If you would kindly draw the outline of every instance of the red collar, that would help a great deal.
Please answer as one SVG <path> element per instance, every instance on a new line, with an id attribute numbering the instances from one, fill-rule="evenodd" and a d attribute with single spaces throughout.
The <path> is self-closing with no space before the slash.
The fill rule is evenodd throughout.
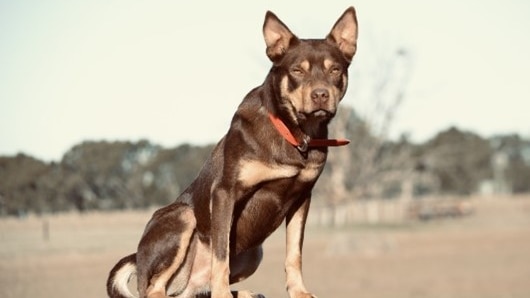
<path id="1" fill-rule="evenodd" d="M 307 142 L 302 143 L 298 142 L 294 136 L 290 131 L 283 121 L 279 118 L 271 113 L 269 113 L 269 118 L 279 133 L 291 144 L 296 147 L 303 152 L 307 151 L 307 147 L 328 147 L 343 146 L 349 144 L 351 140 L 345 139 L 311 139 Z"/>

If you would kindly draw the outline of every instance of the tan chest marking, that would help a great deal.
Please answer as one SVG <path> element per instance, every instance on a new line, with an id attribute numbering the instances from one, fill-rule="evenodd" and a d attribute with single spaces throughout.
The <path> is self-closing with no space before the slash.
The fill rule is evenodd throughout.
<path id="1" fill-rule="evenodd" d="M 295 166 L 283 165 L 273 165 L 254 160 L 242 160 L 240 163 L 240 169 L 238 177 L 238 181 L 245 187 L 250 187 L 263 182 L 279 179 L 297 177 L 300 181 L 305 182 L 311 181 L 317 178 L 322 169 L 322 165 L 310 163 L 306 167 L 301 169 Z"/>
<path id="2" fill-rule="evenodd" d="M 238 177 L 238 181 L 244 186 L 248 187 L 256 185 L 263 182 L 268 181 L 284 178 L 288 178 L 296 176 L 299 172 L 299 169 L 293 166 L 283 165 L 273 165 L 265 163 L 260 161 L 254 160 L 242 160 L 240 163 L 240 169 Z"/>
<path id="3" fill-rule="evenodd" d="M 320 173 L 322 169 L 323 165 L 319 164 L 309 163 L 305 168 L 301 170 L 299 175 L 298 177 L 301 181 L 306 182 L 312 181 L 313 180 L 317 178 Z"/>

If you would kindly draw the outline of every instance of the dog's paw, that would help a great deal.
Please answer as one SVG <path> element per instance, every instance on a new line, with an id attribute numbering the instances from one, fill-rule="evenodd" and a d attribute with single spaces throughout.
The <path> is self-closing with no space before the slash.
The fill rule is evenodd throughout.
<path id="1" fill-rule="evenodd" d="M 249 291 L 236 291 L 238 292 L 233 292 L 233 297 L 236 298 L 265 298 L 265 296 L 261 294 L 257 293 L 253 293 Z"/>

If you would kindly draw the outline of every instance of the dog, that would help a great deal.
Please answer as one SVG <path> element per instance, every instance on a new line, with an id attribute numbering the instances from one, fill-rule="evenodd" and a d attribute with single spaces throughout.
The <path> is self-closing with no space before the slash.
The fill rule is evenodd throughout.
<path id="1" fill-rule="evenodd" d="M 316 297 L 307 290 L 302 279 L 302 247 L 306 220 L 310 204 L 312 189 L 324 167 L 329 146 L 346 145 L 348 140 L 327 139 L 328 125 L 336 113 L 339 103 L 345 94 L 348 82 L 348 68 L 357 49 L 357 21 L 355 9 L 351 6 L 340 16 L 325 39 L 299 39 L 272 11 L 266 13 L 263 29 L 267 57 L 272 61 L 272 66 L 263 84 L 248 93 L 233 116 L 228 132 L 215 147 L 194 181 L 173 203 L 156 211 L 148 223 L 135 253 L 121 259 L 110 272 L 107 282 L 107 292 L 110 298 L 125 298 L 134 297 L 128 289 L 129 278 L 136 273 L 138 290 L 140 298 L 180 297 L 246 298 L 264 296 L 248 291 L 230 291 L 230 285 L 245 279 L 256 271 L 263 257 L 262 244 L 285 220 L 286 224 L 286 288 L 290 298 Z"/>

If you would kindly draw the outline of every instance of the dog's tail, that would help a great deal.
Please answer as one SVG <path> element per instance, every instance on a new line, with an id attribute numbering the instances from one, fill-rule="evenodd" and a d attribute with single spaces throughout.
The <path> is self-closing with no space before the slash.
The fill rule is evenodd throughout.
<path id="1" fill-rule="evenodd" d="M 132 275 L 136 273 L 136 254 L 132 254 L 121 259 L 112 269 L 109 274 L 107 281 L 107 293 L 110 298 L 137 298 L 130 291 L 128 287 L 128 283 Z"/>

